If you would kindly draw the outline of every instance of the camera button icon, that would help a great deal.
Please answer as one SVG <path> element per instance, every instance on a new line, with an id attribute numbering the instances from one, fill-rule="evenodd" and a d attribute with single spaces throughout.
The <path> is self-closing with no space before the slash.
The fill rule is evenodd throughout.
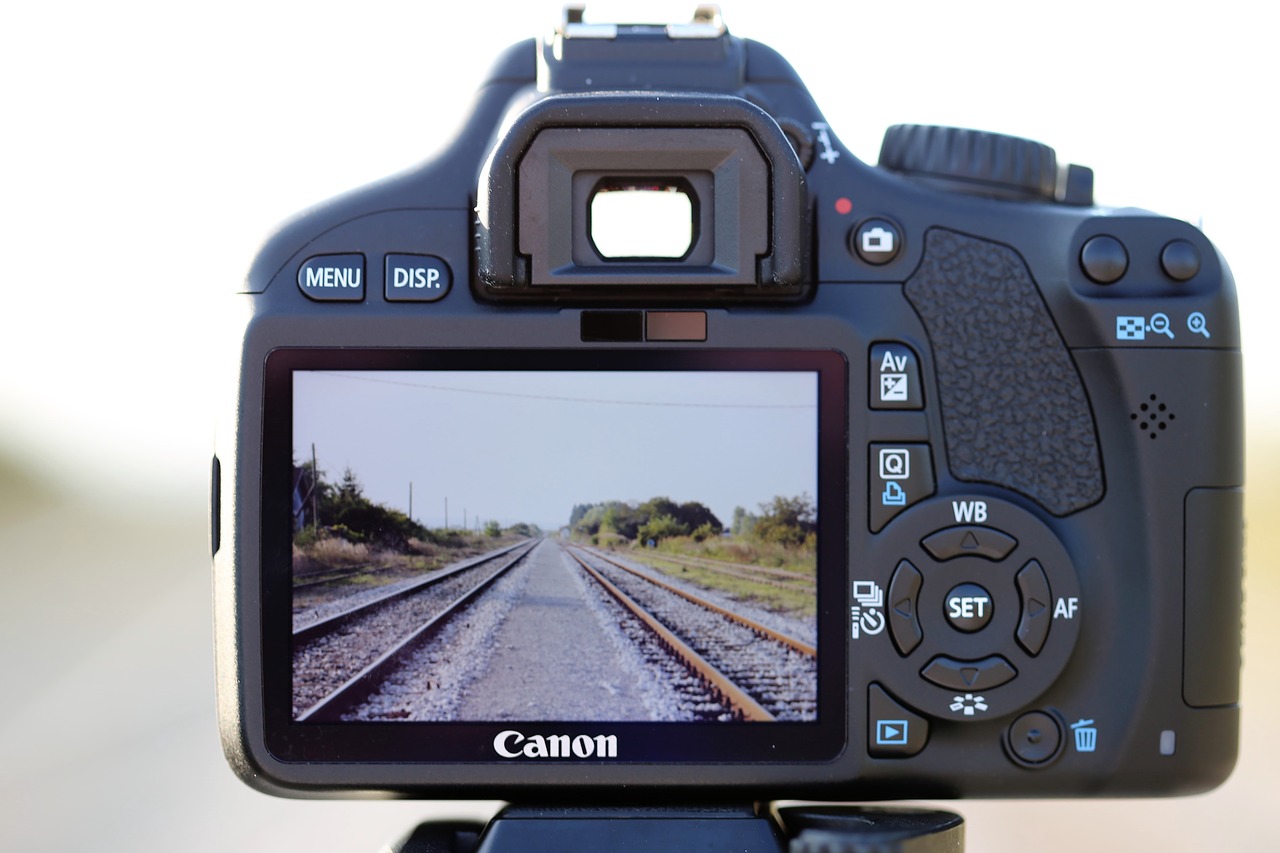
<path id="1" fill-rule="evenodd" d="M 876 218 L 863 221 L 850 232 L 850 243 L 854 252 L 862 261 L 874 265 L 883 265 L 895 259 L 900 254 L 902 246 L 902 237 L 900 229 L 893 223 L 885 219 Z"/>

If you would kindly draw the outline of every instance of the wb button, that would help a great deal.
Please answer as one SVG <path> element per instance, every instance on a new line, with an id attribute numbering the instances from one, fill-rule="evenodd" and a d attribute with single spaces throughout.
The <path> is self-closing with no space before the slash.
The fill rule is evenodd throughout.
<path id="1" fill-rule="evenodd" d="M 433 302 L 442 298 L 450 291 L 452 280 L 451 271 L 446 262 L 440 258 L 428 255 L 388 254 L 386 258 L 385 275 L 385 297 L 387 301 Z"/>

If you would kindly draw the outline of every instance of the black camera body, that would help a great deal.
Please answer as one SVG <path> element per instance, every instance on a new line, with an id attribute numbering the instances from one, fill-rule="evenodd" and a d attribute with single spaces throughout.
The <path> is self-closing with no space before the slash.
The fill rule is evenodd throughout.
<path id="1" fill-rule="evenodd" d="M 433 163 L 306 211 L 266 243 L 239 294 L 237 386 L 214 458 L 213 533 L 220 722 L 226 754 L 246 783 L 277 794 L 329 796 L 360 792 L 551 801 L 1153 795 L 1200 792 L 1224 780 L 1235 762 L 1239 717 L 1243 448 L 1240 334 L 1233 280 L 1222 258 L 1196 227 L 1142 211 L 1094 207 L 1091 173 L 1026 140 L 953 128 L 893 127 L 876 168 L 859 162 L 839 143 L 790 65 L 768 47 L 730 36 L 710 17 L 679 27 L 565 25 L 549 40 L 517 44 L 497 61 L 459 138 Z M 650 236 L 674 222 L 673 243 Z"/>

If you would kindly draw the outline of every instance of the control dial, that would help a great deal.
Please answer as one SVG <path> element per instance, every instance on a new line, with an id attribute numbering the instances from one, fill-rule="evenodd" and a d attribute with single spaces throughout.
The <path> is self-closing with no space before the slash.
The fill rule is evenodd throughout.
<path id="1" fill-rule="evenodd" d="M 1048 146 L 1031 140 L 999 134 L 960 128 L 923 125 L 894 125 L 886 130 L 878 165 L 889 170 L 939 183 L 950 190 L 1014 200 L 1056 200 L 1058 169 L 1054 150 Z"/>

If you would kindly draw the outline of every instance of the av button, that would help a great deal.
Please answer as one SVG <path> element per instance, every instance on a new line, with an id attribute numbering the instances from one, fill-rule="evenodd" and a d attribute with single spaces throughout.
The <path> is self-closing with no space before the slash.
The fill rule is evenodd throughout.
<path id="1" fill-rule="evenodd" d="M 993 611 L 993 604 L 990 594 L 982 587 L 972 583 L 963 583 L 953 588 L 944 600 L 944 614 L 949 624 L 958 630 L 967 633 L 977 632 L 985 627 L 990 621 Z"/>
<path id="2" fill-rule="evenodd" d="M 876 343 L 871 347 L 869 364 L 870 370 L 870 409 L 909 409 L 914 410 L 924 408 L 918 358 L 911 348 L 901 343 Z"/>

